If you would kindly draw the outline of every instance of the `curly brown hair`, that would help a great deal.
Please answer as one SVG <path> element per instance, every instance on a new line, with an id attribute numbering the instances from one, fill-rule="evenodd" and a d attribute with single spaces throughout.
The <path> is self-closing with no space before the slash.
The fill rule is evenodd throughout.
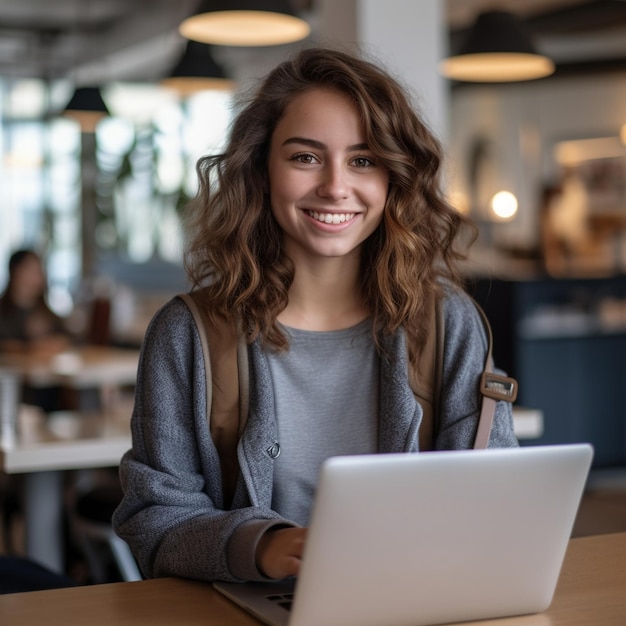
<path id="1" fill-rule="evenodd" d="M 223 153 L 202 157 L 198 163 L 199 191 L 190 204 L 187 225 L 188 235 L 185 266 L 194 288 L 205 287 L 207 305 L 213 314 L 237 318 L 250 342 L 259 336 L 264 344 L 279 350 L 287 347 L 287 340 L 275 320 L 286 305 L 295 270 L 282 248 L 282 232 L 272 214 L 268 192 L 267 164 L 271 135 L 292 99 L 306 91 L 320 86 L 340 90 L 353 101 L 361 117 L 368 147 L 389 173 L 389 190 L 381 225 L 364 243 L 361 269 L 364 301 L 371 312 L 376 343 L 380 346 L 380 338 L 403 327 L 408 336 L 412 359 L 425 338 L 424 318 L 433 297 L 439 295 L 443 279 L 458 285 L 462 282 L 456 264 L 465 255 L 456 244 L 463 229 L 472 225 L 448 203 L 440 188 L 441 146 L 410 103 L 409 95 L 399 82 L 371 61 L 338 50 L 308 47 L 271 71 L 251 97 L 245 101 L 231 128 L 229 142 Z"/>

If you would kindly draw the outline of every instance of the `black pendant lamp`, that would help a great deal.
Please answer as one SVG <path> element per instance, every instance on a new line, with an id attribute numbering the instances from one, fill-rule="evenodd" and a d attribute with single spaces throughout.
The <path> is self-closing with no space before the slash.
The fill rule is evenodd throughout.
<path id="1" fill-rule="evenodd" d="M 530 80 L 544 77 L 553 73 L 555 68 L 554 63 L 548 58 L 538 53 L 533 45 L 531 38 L 523 23 L 512 13 L 504 11 L 490 11 L 479 14 L 459 52 L 441 62 L 440 69 L 442 74 L 453 80 L 473 82 L 510 82 Z"/>
<path id="2" fill-rule="evenodd" d="M 310 26 L 304 19 L 297 17 L 287 0 L 204 0 L 195 14 L 182 21 L 179 27 L 180 34 L 188 39 L 209 44 L 232 46 L 265 46 L 292 43 L 306 38 L 310 33 Z"/>
<path id="3" fill-rule="evenodd" d="M 76 88 L 70 100 L 63 111 L 64 116 L 72 118 L 79 122 L 82 132 L 89 133 L 95 132 L 96 125 L 102 118 L 109 115 L 109 111 L 102 97 L 100 88 L 95 86 L 85 86 Z"/>
<path id="4" fill-rule="evenodd" d="M 234 89 L 234 81 L 228 78 L 223 69 L 214 59 L 209 45 L 193 41 L 187 41 L 183 55 L 169 73 L 167 77 L 160 81 L 161 85 L 175 91 L 180 95 L 185 97 L 202 90 L 212 90 L 229 91 Z"/>

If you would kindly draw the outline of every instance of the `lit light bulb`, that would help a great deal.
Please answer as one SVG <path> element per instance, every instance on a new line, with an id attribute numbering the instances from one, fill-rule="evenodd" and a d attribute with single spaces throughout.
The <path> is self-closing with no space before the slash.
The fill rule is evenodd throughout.
<path id="1" fill-rule="evenodd" d="M 512 219 L 518 211 L 518 202 L 516 196 L 512 193 L 508 191 L 499 191 L 491 198 L 491 208 L 494 215 L 499 219 L 505 221 Z"/>

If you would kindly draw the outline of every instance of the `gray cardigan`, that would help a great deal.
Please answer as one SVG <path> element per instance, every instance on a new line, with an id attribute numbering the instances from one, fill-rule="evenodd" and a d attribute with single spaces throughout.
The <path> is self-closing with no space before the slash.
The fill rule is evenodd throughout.
<path id="1" fill-rule="evenodd" d="M 119 472 L 125 496 L 112 518 L 115 530 L 129 544 L 145 577 L 176 576 L 207 580 L 265 580 L 255 566 L 254 553 L 259 536 L 274 525 L 294 525 L 271 509 L 273 470 L 272 447 L 278 441 L 270 376 L 264 353 L 256 342 L 249 346 L 250 408 L 247 424 L 237 448 L 241 473 L 230 510 L 223 510 L 220 464 L 206 420 L 206 387 L 202 347 L 192 315 L 181 299 L 173 298 L 153 317 L 142 344 L 132 421 L 132 448 L 123 456 Z M 440 424 L 435 441 L 435 449 L 463 449 L 473 446 L 479 408 L 478 383 L 486 352 L 486 340 L 482 323 L 471 300 L 464 293 L 456 293 L 445 300 L 445 342 Z M 389 358 L 381 358 L 379 452 L 418 452 L 418 431 L 423 412 L 408 383 L 405 336 L 400 331 L 388 340 Z M 517 446 L 510 403 L 498 402 L 489 447 Z"/>

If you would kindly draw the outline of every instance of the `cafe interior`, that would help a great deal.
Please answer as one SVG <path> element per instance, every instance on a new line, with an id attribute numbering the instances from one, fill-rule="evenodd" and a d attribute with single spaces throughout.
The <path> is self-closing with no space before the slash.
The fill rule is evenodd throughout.
<path id="1" fill-rule="evenodd" d="M 302 46 L 317 44 L 367 50 L 406 83 L 445 150 L 445 184 L 450 202 L 477 225 L 478 237 L 463 265 L 468 289 L 486 311 L 493 330 L 495 362 L 519 383 L 516 430 L 521 445 L 591 442 L 596 455 L 573 533 L 578 536 L 626 531 L 626 252 L 626 2 L 618 0 L 434 0 L 378 2 L 371 0 L 292 0 L 288 2 L 226 3 L 281 13 L 292 30 L 285 40 L 261 38 L 273 28 L 262 23 L 211 27 L 211 22 L 191 19 L 217 12 L 221 2 L 182 0 L 2 0 L 0 8 L 0 292 L 7 284 L 9 259 L 16 249 L 33 249 L 40 255 L 47 280 L 47 304 L 72 327 L 73 347 L 33 359 L 22 353 L 0 354 L 0 368 L 36 389 L 59 385 L 68 393 L 51 409 L 13 399 L 3 377 L 0 399 L 3 423 L 0 476 L 0 554 L 34 557 L 49 569 L 85 584 L 141 578 L 125 544 L 111 532 L 110 515 L 118 494 L 117 461 L 130 445 L 129 425 L 138 353 L 146 326 L 161 304 L 189 288 L 182 263 L 184 206 L 196 194 L 196 161 L 223 146 L 238 97 L 268 70 Z M 15 428 L 8 424 L 12 401 L 16 407 Z"/>

